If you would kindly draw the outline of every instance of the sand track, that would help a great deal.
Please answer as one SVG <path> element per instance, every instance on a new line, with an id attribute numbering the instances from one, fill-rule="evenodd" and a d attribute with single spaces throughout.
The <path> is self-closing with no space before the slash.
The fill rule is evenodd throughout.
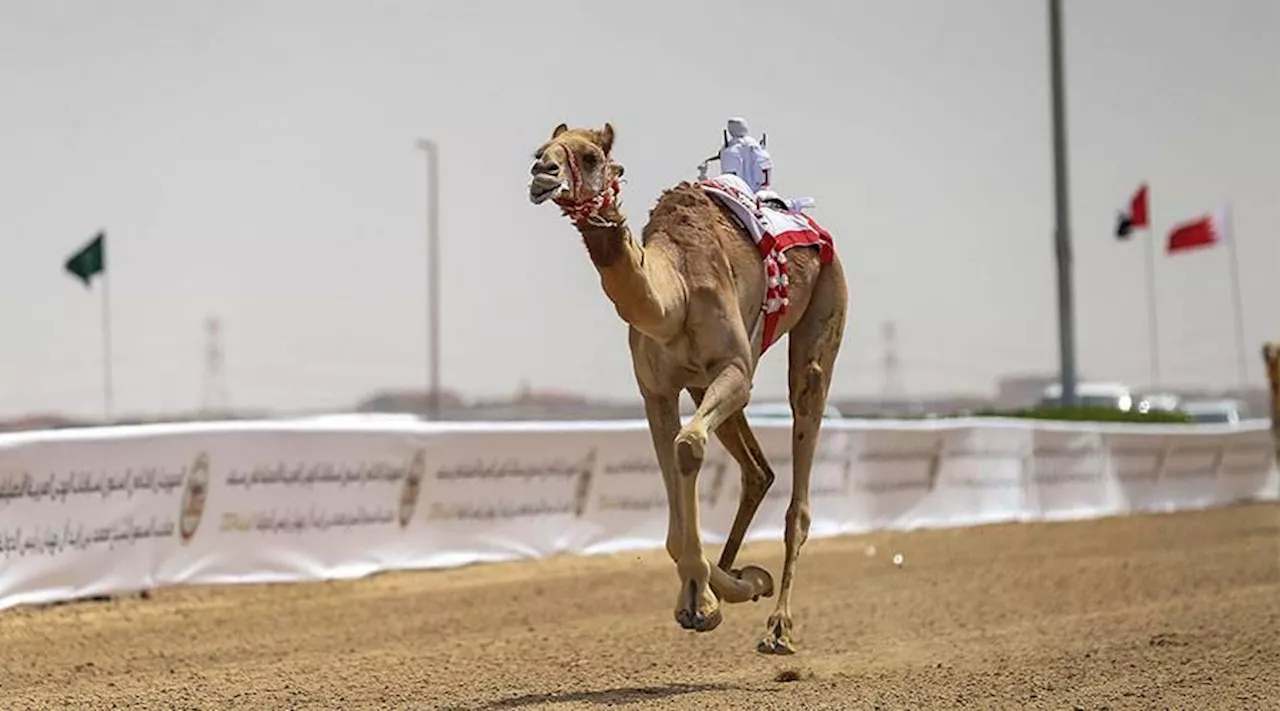
<path id="1" fill-rule="evenodd" d="M 678 584 L 673 567 L 662 552 L 390 574 L 357 581 L 275 586 L 235 586 L 158 590 L 153 598 L 0 611 L 0 708 L 373 709 L 596 709 L 609 707 L 687 709 L 1107 708 L 1246 709 L 1280 708 L 1280 505 L 1259 505 L 1202 512 L 1047 525 L 1008 525 L 810 541 L 800 563 L 795 604 L 800 655 L 766 658 L 753 652 L 773 600 L 727 606 L 722 626 L 705 636 L 682 631 L 671 616 Z M 740 559 L 780 571 L 781 545 L 749 545 Z M 904 553 L 905 566 L 891 564 L 892 552 Z"/>

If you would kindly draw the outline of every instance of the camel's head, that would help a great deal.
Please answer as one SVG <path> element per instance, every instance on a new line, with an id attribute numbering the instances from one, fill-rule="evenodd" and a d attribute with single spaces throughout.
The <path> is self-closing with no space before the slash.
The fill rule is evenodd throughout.
<path id="1" fill-rule="evenodd" d="M 611 151 L 614 140 L 614 128 L 609 122 L 600 129 L 571 129 L 562 123 L 555 128 L 550 139 L 535 150 L 529 189 L 529 200 L 534 204 L 541 204 L 551 199 L 568 215 L 578 222 L 598 218 L 598 212 L 602 207 L 615 204 L 620 179 L 624 172 L 624 167 L 611 159 Z"/>

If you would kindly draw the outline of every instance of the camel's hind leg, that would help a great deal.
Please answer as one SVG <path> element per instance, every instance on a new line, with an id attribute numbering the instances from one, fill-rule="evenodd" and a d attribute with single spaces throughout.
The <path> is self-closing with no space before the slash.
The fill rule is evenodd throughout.
<path id="1" fill-rule="evenodd" d="M 846 286 L 841 265 L 837 262 L 824 267 L 814 286 L 814 293 L 805 314 L 789 333 L 789 388 L 793 422 L 793 489 L 785 523 L 785 558 L 775 609 L 768 621 L 768 632 L 758 643 L 758 652 L 789 655 L 795 651 L 792 629 L 791 595 L 797 561 L 808 534 L 811 518 L 809 497 L 811 469 L 835 360 L 841 344 L 846 316 Z"/>

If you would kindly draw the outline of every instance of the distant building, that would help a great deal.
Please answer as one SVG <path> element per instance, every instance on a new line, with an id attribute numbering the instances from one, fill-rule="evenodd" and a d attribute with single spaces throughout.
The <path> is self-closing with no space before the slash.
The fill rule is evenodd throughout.
<path id="1" fill-rule="evenodd" d="M 423 413 L 427 411 L 430 404 L 429 392 L 420 390 L 380 391 L 357 404 L 355 410 L 362 413 Z M 462 408 L 464 403 L 460 395 L 452 391 L 442 390 L 439 394 L 441 411 L 445 412 Z"/>
<path id="2" fill-rule="evenodd" d="M 56 429 L 78 426 L 83 423 L 63 416 L 48 414 L 32 415 L 15 417 L 7 420 L 0 420 L 0 432 L 11 432 Z"/>

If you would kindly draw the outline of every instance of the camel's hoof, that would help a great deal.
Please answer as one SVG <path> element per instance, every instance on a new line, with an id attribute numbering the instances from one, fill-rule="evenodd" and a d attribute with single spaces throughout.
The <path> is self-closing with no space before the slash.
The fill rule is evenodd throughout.
<path id="1" fill-rule="evenodd" d="M 709 632 L 715 629 L 723 621 L 721 609 L 717 609 L 708 615 L 688 609 L 682 609 L 676 612 L 677 622 L 685 629 L 697 632 Z"/>
<path id="2" fill-rule="evenodd" d="M 794 642 L 788 639 L 779 639 L 770 635 L 761 639 L 757 646 L 757 652 L 764 654 L 778 655 L 782 656 L 795 654 L 796 650 Z"/>
<path id="3" fill-rule="evenodd" d="M 780 619 L 772 622 L 772 631 L 760 640 L 757 646 L 757 651 L 763 654 L 782 655 L 791 655 L 796 653 L 796 646 L 790 635 L 789 624 L 785 624 Z"/>
<path id="4" fill-rule="evenodd" d="M 752 597 L 752 601 L 758 601 L 761 597 L 768 598 L 774 596 L 774 584 L 771 574 L 765 569 L 759 566 L 749 565 L 740 570 L 735 570 L 731 573 L 737 578 L 748 582 L 756 592 Z"/>

